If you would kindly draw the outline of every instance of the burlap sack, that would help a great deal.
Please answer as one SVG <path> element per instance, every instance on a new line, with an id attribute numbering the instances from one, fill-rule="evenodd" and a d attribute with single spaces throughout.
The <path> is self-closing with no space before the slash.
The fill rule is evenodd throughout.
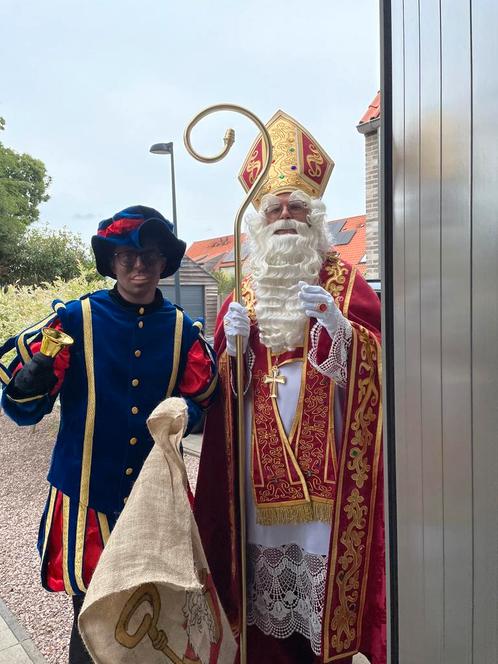
<path id="1" fill-rule="evenodd" d="M 163 664 L 169 661 L 187 664 L 191 662 L 233 664 L 236 654 L 236 643 L 214 588 L 186 492 L 187 476 L 179 448 L 186 419 L 186 404 L 181 398 L 170 398 L 161 403 L 150 416 L 148 425 L 155 442 L 100 559 L 89 587 L 79 618 L 79 627 L 86 646 L 96 664 Z"/>

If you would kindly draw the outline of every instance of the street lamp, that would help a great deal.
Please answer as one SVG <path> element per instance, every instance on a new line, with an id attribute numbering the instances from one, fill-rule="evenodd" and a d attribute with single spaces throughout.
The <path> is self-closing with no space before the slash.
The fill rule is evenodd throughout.
<path id="1" fill-rule="evenodd" d="M 176 202 L 175 175 L 174 166 L 174 157 L 173 142 L 166 143 L 159 143 L 153 144 L 150 148 L 150 152 L 154 154 L 164 155 L 169 154 L 171 157 L 171 180 L 172 200 L 173 222 L 174 233 L 178 238 L 177 225 Z M 180 281 L 179 268 L 174 275 L 175 301 L 181 307 Z"/>

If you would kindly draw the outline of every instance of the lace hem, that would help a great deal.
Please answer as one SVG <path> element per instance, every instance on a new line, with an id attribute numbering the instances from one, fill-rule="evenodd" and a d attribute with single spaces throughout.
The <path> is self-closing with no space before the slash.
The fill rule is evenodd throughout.
<path id="1" fill-rule="evenodd" d="M 311 348 L 308 354 L 308 358 L 313 367 L 317 369 L 321 373 L 331 379 L 341 387 L 345 387 L 347 383 L 347 368 L 349 348 L 351 344 L 352 334 L 352 327 L 349 321 L 342 315 L 338 322 L 337 328 L 332 339 L 328 357 L 324 362 L 318 363 L 317 358 L 318 344 L 321 331 L 325 328 L 317 321 L 310 332 L 311 344 Z"/>
<path id="2" fill-rule="evenodd" d="M 320 656 L 321 644 L 321 630 L 327 570 L 327 555 L 309 554 L 296 544 L 284 545 L 273 548 L 268 548 L 254 544 L 248 544 L 248 624 L 257 626 L 263 633 L 280 639 L 287 638 L 296 631 L 309 640 L 314 653 Z"/>

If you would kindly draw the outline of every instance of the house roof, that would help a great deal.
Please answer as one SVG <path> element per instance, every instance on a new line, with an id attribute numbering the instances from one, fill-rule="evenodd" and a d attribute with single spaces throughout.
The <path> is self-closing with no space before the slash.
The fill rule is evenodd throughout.
<path id="1" fill-rule="evenodd" d="M 203 264 L 206 263 L 216 263 L 214 259 L 218 258 L 220 259 L 228 252 L 233 251 L 233 234 L 224 236 L 207 239 L 194 242 L 186 251 L 186 255 L 197 263 Z"/>
<path id="2" fill-rule="evenodd" d="M 362 274 L 366 271 L 366 263 L 364 259 L 366 251 L 366 215 L 359 215 L 329 222 L 329 227 L 334 236 L 334 246 L 340 258 L 357 267 Z"/>
<path id="3" fill-rule="evenodd" d="M 380 118 L 381 108 L 381 94 L 379 90 L 374 99 L 369 105 L 367 109 L 359 121 L 359 125 L 367 123 Z"/>
<path id="4" fill-rule="evenodd" d="M 358 267 L 363 274 L 367 265 L 363 262 L 366 250 L 366 215 L 359 215 L 328 222 L 329 228 L 334 238 L 334 247 L 342 259 Z M 220 238 L 213 238 L 193 243 L 187 251 L 187 255 L 195 261 L 202 264 L 206 269 L 215 270 L 232 267 L 234 263 L 233 236 L 224 236 Z M 244 233 L 241 237 L 242 242 L 241 253 L 243 261 L 247 256 L 248 252 L 247 237 Z M 222 244 L 218 240 L 226 240 L 228 237 L 230 241 Z M 194 258 L 196 254 L 200 256 L 198 260 Z M 202 251 L 197 251 L 198 247 L 202 247 Z M 225 250 L 220 253 L 220 247 Z"/>

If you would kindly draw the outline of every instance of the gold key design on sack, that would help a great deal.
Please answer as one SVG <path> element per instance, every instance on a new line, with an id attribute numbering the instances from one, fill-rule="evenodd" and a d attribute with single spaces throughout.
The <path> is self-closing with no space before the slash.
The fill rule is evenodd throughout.
<path id="1" fill-rule="evenodd" d="M 186 664 L 186 660 L 179 657 L 168 645 L 168 638 L 164 631 L 157 628 L 157 623 L 161 609 L 161 602 L 159 592 L 154 583 L 147 583 L 140 586 L 127 601 L 119 617 L 115 630 L 115 638 L 120 644 L 129 649 L 134 649 L 147 634 L 155 650 L 161 651 L 175 664 Z M 141 623 L 135 632 L 131 635 L 128 631 L 129 622 L 139 607 L 144 602 L 148 602 L 152 608 L 152 616 L 148 613 L 144 616 Z"/>

